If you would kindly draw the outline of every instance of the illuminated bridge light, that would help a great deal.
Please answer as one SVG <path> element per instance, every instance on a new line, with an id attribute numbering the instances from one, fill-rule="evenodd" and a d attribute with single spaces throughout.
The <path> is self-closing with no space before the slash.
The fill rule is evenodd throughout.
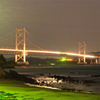
<path id="1" fill-rule="evenodd" d="M 76 53 L 64 52 L 57 51 L 53 51 L 41 50 L 25 50 L 25 53 L 38 53 L 47 54 L 51 54 L 64 55 L 74 56 L 83 57 L 92 58 L 96 58 L 96 56 L 90 55 L 84 55 Z M 23 50 L 19 50 L 18 48 L 18 50 L 14 49 L 7 49 L 1 48 L 0 51 L 3 52 L 3 51 L 10 52 L 10 53 L 13 52 L 19 53 L 17 52 L 23 53 Z"/>

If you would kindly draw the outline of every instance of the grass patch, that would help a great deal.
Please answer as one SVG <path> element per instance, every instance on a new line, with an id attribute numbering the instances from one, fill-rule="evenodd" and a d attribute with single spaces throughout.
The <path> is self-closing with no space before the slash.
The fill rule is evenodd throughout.
<path id="1" fill-rule="evenodd" d="M 8 80 L 0 79 L 0 100 L 100 100 L 100 95 L 91 94 L 79 93 L 74 93 L 61 91 L 55 90 L 45 89 L 33 87 L 30 87 L 23 84 L 22 82 L 13 80 Z"/>

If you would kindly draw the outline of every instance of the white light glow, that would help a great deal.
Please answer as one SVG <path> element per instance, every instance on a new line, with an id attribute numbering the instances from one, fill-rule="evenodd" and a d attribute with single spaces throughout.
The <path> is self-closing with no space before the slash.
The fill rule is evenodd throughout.
<path id="1" fill-rule="evenodd" d="M 35 53 L 48 54 L 52 54 L 63 55 L 76 56 L 83 57 L 92 58 L 96 58 L 96 56 L 90 55 L 84 55 L 76 53 L 64 52 L 57 51 L 53 51 L 41 50 L 24 50 L 26 51 L 21 50 L 11 49 L 7 49 L 1 48 L 0 51 L 5 52 L 3 51 L 7 52 L 11 52 L 9 53 L 14 52 L 20 52 L 24 53 L 22 52 L 31 53 Z"/>

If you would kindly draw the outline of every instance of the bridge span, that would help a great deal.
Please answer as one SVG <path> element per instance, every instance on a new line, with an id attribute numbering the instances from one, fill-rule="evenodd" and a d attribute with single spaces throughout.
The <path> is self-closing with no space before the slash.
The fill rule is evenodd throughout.
<path id="1" fill-rule="evenodd" d="M 32 50 L 26 49 L 26 35 L 27 31 L 24 27 L 24 29 L 16 29 L 16 46 L 15 44 L 16 48 L 14 49 L 4 48 L 0 48 L 0 53 L 5 54 L 15 54 L 15 61 L 16 63 L 21 62 L 25 63 L 27 62 L 26 60 L 26 56 L 31 53 L 36 54 L 45 54 L 49 55 L 47 54 L 54 55 L 58 55 L 71 56 L 78 57 L 79 59 L 78 63 L 82 63 L 81 62 L 85 64 L 86 64 L 86 58 L 96 59 L 96 63 L 98 63 L 98 60 L 97 60 L 99 57 L 92 55 L 90 55 L 86 54 L 85 46 L 86 46 L 85 42 L 81 43 L 79 43 L 79 51 L 78 53 L 66 52 L 60 51 L 46 50 Z"/>
<path id="2" fill-rule="evenodd" d="M 51 51 L 47 50 L 49 51 L 45 50 L 25 50 L 25 54 L 29 53 L 27 54 L 31 53 L 35 53 L 46 54 L 61 55 L 65 55 L 68 56 L 66 55 L 70 56 L 83 57 L 85 56 L 87 58 L 98 58 L 96 56 L 90 55 L 86 55 L 75 53 L 67 52 L 55 51 Z M 8 53 L 13 54 L 23 54 L 24 52 L 24 50 L 19 49 L 21 50 L 11 49 L 6 49 L 0 48 L 0 53 L 6 54 L 10 54 Z"/>

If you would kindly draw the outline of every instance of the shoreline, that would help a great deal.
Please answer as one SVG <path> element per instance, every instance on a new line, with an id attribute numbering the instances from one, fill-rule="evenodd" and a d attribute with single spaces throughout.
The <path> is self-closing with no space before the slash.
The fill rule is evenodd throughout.
<path id="1" fill-rule="evenodd" d="M 28 83 L 23 83 L 26 85 L 33 87 L 43 88 L 55 90 L 61 90 L 61 89 L 53 87 L 48 86 L 44 86 L 32 84 Z"/>
<path id="2" fill-rule="evenodd" d="M 36 67 L 36 65 L 34 69 L 34 67 L 28 68 L 22 68 L 24 67 L 19 68 L 11 69 L 19 73 L 20 74 L 27 76 L 28 78 L 32 78 L 36 80 L 34 81 L 37 81 L 39 85 L 28 84 L 26 85 L 32 86 L 44 88 L 48 88 L 52 89 L 53 87 L 58 89 L 70 91 L 74 92 L 74 91 L 82 93 L 91 93 L 100 94 L 100 68 L 98 65 L 97 67 L 93 65 L 93 66 L 88 65 L 90 66 L 84 65 L 86 66 L 81 65 L 77 66 L 64 66 L 66 67 L 62 66 L 54 67 L 55 66 L 50 67 L 46 67 L 46 65 L 43 69 L 43 67 Z M 50 78 L 49 76 L 51 76 L 51 80 Z M 43 85 L 45 86 L 40 86 Z"/>

